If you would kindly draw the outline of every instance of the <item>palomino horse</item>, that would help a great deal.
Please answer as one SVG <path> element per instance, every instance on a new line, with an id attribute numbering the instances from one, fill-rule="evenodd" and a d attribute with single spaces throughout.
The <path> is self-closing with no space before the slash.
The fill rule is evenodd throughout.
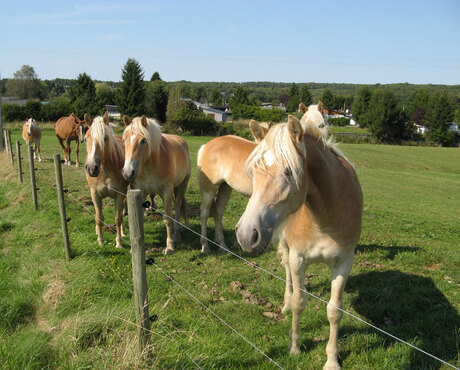
<path id="1" fill-rule="evenodd" d="M 327 116 L 324 112 L 323 103 L 319 100 L 318 104 L 307 106 L 302 102 L 299 105 L 299 110 L 303 115 L 300 121 L 303 129 L 305 130 L 308 124 L 314 124 L 320 131 L 323 138 L 327 138 L 329 133 L 328 134 L 328 129 Z"/>
<path id="2" fill-rule="evenodd" d="M 76 141 L 76 167 L 80 166 L 79 165 L 79 160 L 78 156 L 79 152 L 79 144 L 84 141 L 85 136 L 84 135 L 87 129 L 90 119 L 86 112 L 82 121 L 73 113 L 68 117 L 62 117 L 56 122 L 55 127 L 55 133 L 62 148 L 64 153 L 64 160 L 66 164 L 71 165 L 71 160 L 70 155 L 71 151 L 70 146 L 70 142 L 74 140 Z M 63 141 L 67 142 L 65 148 L 64 146 Z"/>
<path id="3" fill-rule="evenodd" d="M 225 243 L 223 232 L 222 218 L 225 207 L 231 195 L 232 189 L 248 197 L 252 194 L 252 184 L 250 180 L 244 172 L 244 165 L 249 155 L 257 144 L 237 136 L 228 135 L 215 138 L 201 147 L 198 153 L 198 180 L 202 199 L 200 207 L 202 253 L 209 253 L 209 249 L 207 237 L 207 220 L 211 211 L 215 221 L 215 241 L 225 249 L 228 249 Z M 256 142 L 262 140 L 271 126 L 271 122 L 267 125 L 257 123 L 253 119 L 250 123 L 250 129 Z"/>
<path id="4" fill-rule="evenodd" d="M 41 162 L 40 149 L 40 141 L 42 136 L 41 131 L 35 120 L 33 118 L 29 118 L 23 125 L 22 136 L 27 145 L 34 145 L 35 150 L 33 156 L 35 160 L 36 156 L 36 151 L 38 155 L 38 161 Z"/>
<path id="5" fill-rule="evenodd" d="M 124 122 L 127 126 L 124 131 L 123 138 L 125 145 L 125 160 L 122 172 L 124 178 L 133 184 L 134 188 L 141 190 L 144 196 L 151 194 L 158 194 L 162 197 L 165 209 L 164 222 L 166 226 L 167 234 L 165 254 L 174 253 L 174 242 L 180 241 L 180 229 L 178 225 L 174 225 L 172 218 L 172 207 L 174 203 L 175 219 L 179 222 L 181 213 L 186 221 L 186 211 L 185 194 L 191 172 L 191 166 L 188 145 L 183 139 L 175 135 L 162 134 L 160 125 L 154 119 L 148 119 L 144 116 L 135 118 L 131 121 L 128 117 L 124 116 Z"/>
<path id="6" fill-rule="evenodd" d="M 328 359 L 324 367 L 328 369 L 340 368 L 338 360 L 338 327 L 343 313 L 338 309 L 343 307 L 342 299 L 344 288 L 352 266 L 355 248 L 360 236 L 363 202 L 361 188 L 353 166 L 333 147 L 327 145 L 318 129 L 315 125 L 308 125 L 304 133 L 300 121 L 289 115 L 288 122 L 273 127 L 252 153 L 246 163 L 246 169 L 252 178 L 253 193 L 244 212 L 237 225 L 236 230 L 237 239 L 243 250 L 250 253 L 262 253 L 272 239 L 277 243 L 286 271 L 286 288 L 283 311 L 292 310 L 292 325 L 289 350 L 292 355 L 300 352 L 300 316 L 306 305 L 305 276 L 307 265 L 319 262 L 327 264 L 332 272 L 331 296 L 327 310 L 330 327 L 330 336 L 326 351 Z"/>
<path id="7" fill-rule="evenodd" d="M 86 139 L 87 143 L 86 147 L 87 153 L 85 164 L 85 168 L 86 176 L 90 189 L 92 201 L 95 207 L 95 218 L 96 226 L 95 228 L 99 245 L 102 245 L 104 241 L 103 232 L 103 224 L 104 218 L 102 210 L 102 199 L 109 196 L 115 200 L 116 247 L 120 249 L 122 245 L 123 227 L 123 209 L 125 196 L 128 184 L 123 177 L 121 173 L 124 161 L 124 150 L 121 137 L 115 135 L 109 122 L 109 118 L 106 113 L 103 117 L 95 117 L 93 121 L 89 123 L 89 128 L 86 133 Z"/>

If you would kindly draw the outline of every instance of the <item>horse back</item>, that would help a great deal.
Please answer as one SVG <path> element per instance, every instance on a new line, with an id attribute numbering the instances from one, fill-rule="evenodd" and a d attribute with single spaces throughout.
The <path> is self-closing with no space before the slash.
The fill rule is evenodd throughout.
<path id="1" fill-rule="evenodd" d="M 56 136 L 64 140 L 69 139 L 74 140 L 78 140 L 77 136 L 74 132 L 75 127 L 77 123 L 74 117 L 72 116 L 68 116 L 70 117 L 62 117 L 56 122 L 55 127 L 55 132 Z"/>
<path id="2" fill-rule="evenodd" d="M 171 177 L 175 178 L 174 182 L 177 184 L 182 182 L 185 177 L 189 177 L 191 172 L 191 165 L 188 145 L 184 139 L 176 135 L 162 134 L 162 141 L 160 147 L 160 156 L 163 169 L 163 172 Z"/>

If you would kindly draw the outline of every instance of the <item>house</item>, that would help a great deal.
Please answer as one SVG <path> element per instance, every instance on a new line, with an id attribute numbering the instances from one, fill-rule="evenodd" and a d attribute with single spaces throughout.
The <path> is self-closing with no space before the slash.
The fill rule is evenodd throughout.
<path id="1" fill-rule="evenodd" d="M 202 110 L 203 112 L 204 113 L 218 122 L 227 122 L 227 120 L 231 120 L 232 115 L 227 106 L 211 107 L 207 105 L 193 100 L 188 98 L 181 98 L 182 101 L 186 102 L 190 102 L 196 105 L 198 109 Z"/>
<path id="2" fill-rule="evenodd" d="M 5 97 L 1 97 L 1 104 L 11 104 L 16 105 L 23 106 L 29 101 L 35 101 L 39 102 L 41 100 L 34 98 L 36 99 L 22 99 L 10 97 L 3 96 Z"/>
<path id="3" fill-rule="evenodd" d="M 115 105 L 104 105 L 104 108 L 108 116 L 114 118 L 120 118 L 121 116 L 121 115 L 118 111 L 118 107 Z"/>
<path id="4" fill-rule="evenodd" d="M 451 123 L 448 129 L 450 131 L 456 134 L 459 134 L 460 132 L 459 128 L 459 124 L 457 123 Z"/>

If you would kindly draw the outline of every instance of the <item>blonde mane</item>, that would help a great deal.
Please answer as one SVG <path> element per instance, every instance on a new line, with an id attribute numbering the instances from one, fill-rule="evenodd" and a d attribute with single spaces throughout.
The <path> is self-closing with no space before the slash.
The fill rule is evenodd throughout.
<path id="1" fill-rule="evenodd" d="M 324 146 L 329 148 L 334 154 L 345 159 L 347 162 L 351 163 L 345 156 L 338 147 L 334 137 L 329 130 L 329 125 L 327 120 L 327 116 L 321 110 L 318 104 L 310 105 L 305 113 L 300 120 L 304 133 L 318 140 L 322 141 Z"/>
<path id="2" fill-rule="evenodd" d="M 113 124 L 106 125 L 102 116 L 98 116 L 94 118 L 91 127 L 91 132 L 90 130 L 91 137 L 94 141 L 99 144 L 101 152 L 105 154 L 108 158 L 123 160 L 124 152 L 122 145 L 117 140 L 113 131 Z M 107 136 L 107 142 L 105 139 Z"/>
<path id="3" fill-rule="evenodd" d="M 305 152 L 305 148 L 300 148 L 294 144 L 291 138 L 287 123 L 282 123 L 271 127 L 263 141 L 261 141 L 247 159 L 245 171 L 250 175 L 254 169 L 267 170 L 263 159 L 266 153 L 271 152 L 274 158 L 274 164 L 280 169 L 284 170 L 285 177 L 289 173 L 299 188 L 303 174 L 303 163 L 299 151 Z"/>
<path id="4" fill-rule="evenodd" d="M 36 122 L 33 118 L 29 118 L 26 122 L 27 126 L 30 128 L 35 127 L 33 128 L 38 128 L 38 126 Z"/>
<path id="5" fill-rule="evenodd" d="M 124 134 L 131 134 L 139 135 L 145 139 L 147 143 L 149 150 L 150 155 L 158 153 L 162 141 L 162 137 L 161 126 L 153 119 L 147 118 L 147 126 L 143 126 L 141 121 L 141 117 L 134 117 L 130 125 L 125 128 Z"/>

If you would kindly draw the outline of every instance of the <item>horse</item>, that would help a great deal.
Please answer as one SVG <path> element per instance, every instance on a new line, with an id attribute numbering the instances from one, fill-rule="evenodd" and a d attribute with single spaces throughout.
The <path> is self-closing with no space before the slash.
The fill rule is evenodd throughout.
<path id="1" fill-rule="evenodd" d="M 174 243 L 180 241 L 180 226 L 175 225 L 171 217 L 173 204 L 175 211 L 175 219 L 179 222 L 181 214 L 187 223 L 185 194 L 191 173 L 191 166 L 188 145 L 181 137 L 174 135 L 162 134 L 160 125 L 153 119 L 149 119 L 144 116 L 131 119 L 125 115 L 123 119 L 126 127 L 123 133 L 123 138 L 125 145 L 125 159 L 122 174 L 126 181 L 130 182 L 134 188 L 140 189 L 145 197 L 150 194 L 158 194 L 162 197 L 164 206 L 164 221 L 167 233 L 165 254 L 174 253 Z"/>
<path id="2" fill-rule="evenodd" d="M 300 352 L 300 316 L 306 305 L 305 276 L 307 266 L 313 263 L 325 263 L 332 271 L 331 296 L 327 309 L 327 315 L 330 325 L 330 337 L 326 348 L 327 360 L 324 368 L 329 369 L 341 368 L 338 361 L 338 328 L 342 316 L 343 296 L 344 287 L 352 267 L 355 248 L 360 237 L 362 219 L 363 199 L 361 187 L 353 166 L 334 146 L 329 146 L 323 137 L 319 128 L 314 125 L 308 125 L 304 131 L 298 119 L 290 115 L 287 123 L 277 125 L 271 129 L 250 155 L 246 163 L 246 172 L 252 179 L 253 192 L 245 210 L 236 227 L 236 235 L 241 248 L 248 253 L 260 254 L 264 252 L 271 241 L 278 244 L 278 253 L 286 270 L 286 287 L 282 312 L 292 311 L 289 352 L 294 355 Z"/>
<path id="3" fill-rule="evenodd" d="M 70 155 L 71 151 L 70 146 L 70 142 L 74 140 L 76 141 L 76 167 L 79 167 L 79 160 L 78 156 L 79 152 L 79 144 L 83 142 L 85 138 L 85 134 L 89 124 L 90 120 L 89 116 L 86 112 L 82 121 L 73 113 L 67 117 L 62 117 L 56 122 L 55 127 L 55 133 L 62 148 L 64 153 L 64 158 L 65 164 L 71 165 L 71 160 Z M 66 142 L 66 146 L 63 145 L 64 139 Z"/>
<path id="4" fill-rule="evenodd" d="M 102 245 L 104 241 L 103 232 L 103 224 L 104 218 L 102 208 L 102 199 L 108 197 L 115 199 L 116 248 L 122 248 L 121 240 L 124 235 L 123 224 L 123 212 L 124 204 L 128 183 L 123 177 L 121 173 L 124 161 L 124 149 L 121 137 L 114 134 L 107 113 L 103 117 L 99 116 L 88 122 L 89 128 L 86 133 L 86 148 L 87 154 L 85 162 L 85 172 L 91 195 L 92 201 L 95 207 L 95 228 L 99 245 Z"/>
<path id="5" fill-rule="evenodd" d="M 249 155 L 256 146 L 256 143 L 233 135 L 227 135 L 213 139 L 201 147 L 198 153 L 198 180 L 202 200 L 200 207 L 201 237 L 202 253 L 209 253 L 210 251 L 208 244 L 207 233 L 207 220 L 211 211 L 215 221 L 215 240 L 224 250 L 228 248 L 225 242 L 223 232 L 222 218 L 225 207 L 231 195 L 232 189 L 248 197 L 252 194 L 252 185 L 249 179 L 244 175 L 244 164 Z M 262 140 L 270 128 L 273 123 L 263 124 L 259 124 L 255 121 L 251 119 L 250 126 L 251 132 L 256 142 Z"/>
<path id="6" fill-rule="evenodd" d="M 40 128 L 36 122 L 33 118 L 29 118 L 23 125 L 22 136 L 27 145 L 34 145 L 34 152 L 33 157 L 36 158 L 36 152 L 38 155 L 38 161 L 41 162 L 42 160 L 40 154 L 40 141 L 42 136 Z"/>

